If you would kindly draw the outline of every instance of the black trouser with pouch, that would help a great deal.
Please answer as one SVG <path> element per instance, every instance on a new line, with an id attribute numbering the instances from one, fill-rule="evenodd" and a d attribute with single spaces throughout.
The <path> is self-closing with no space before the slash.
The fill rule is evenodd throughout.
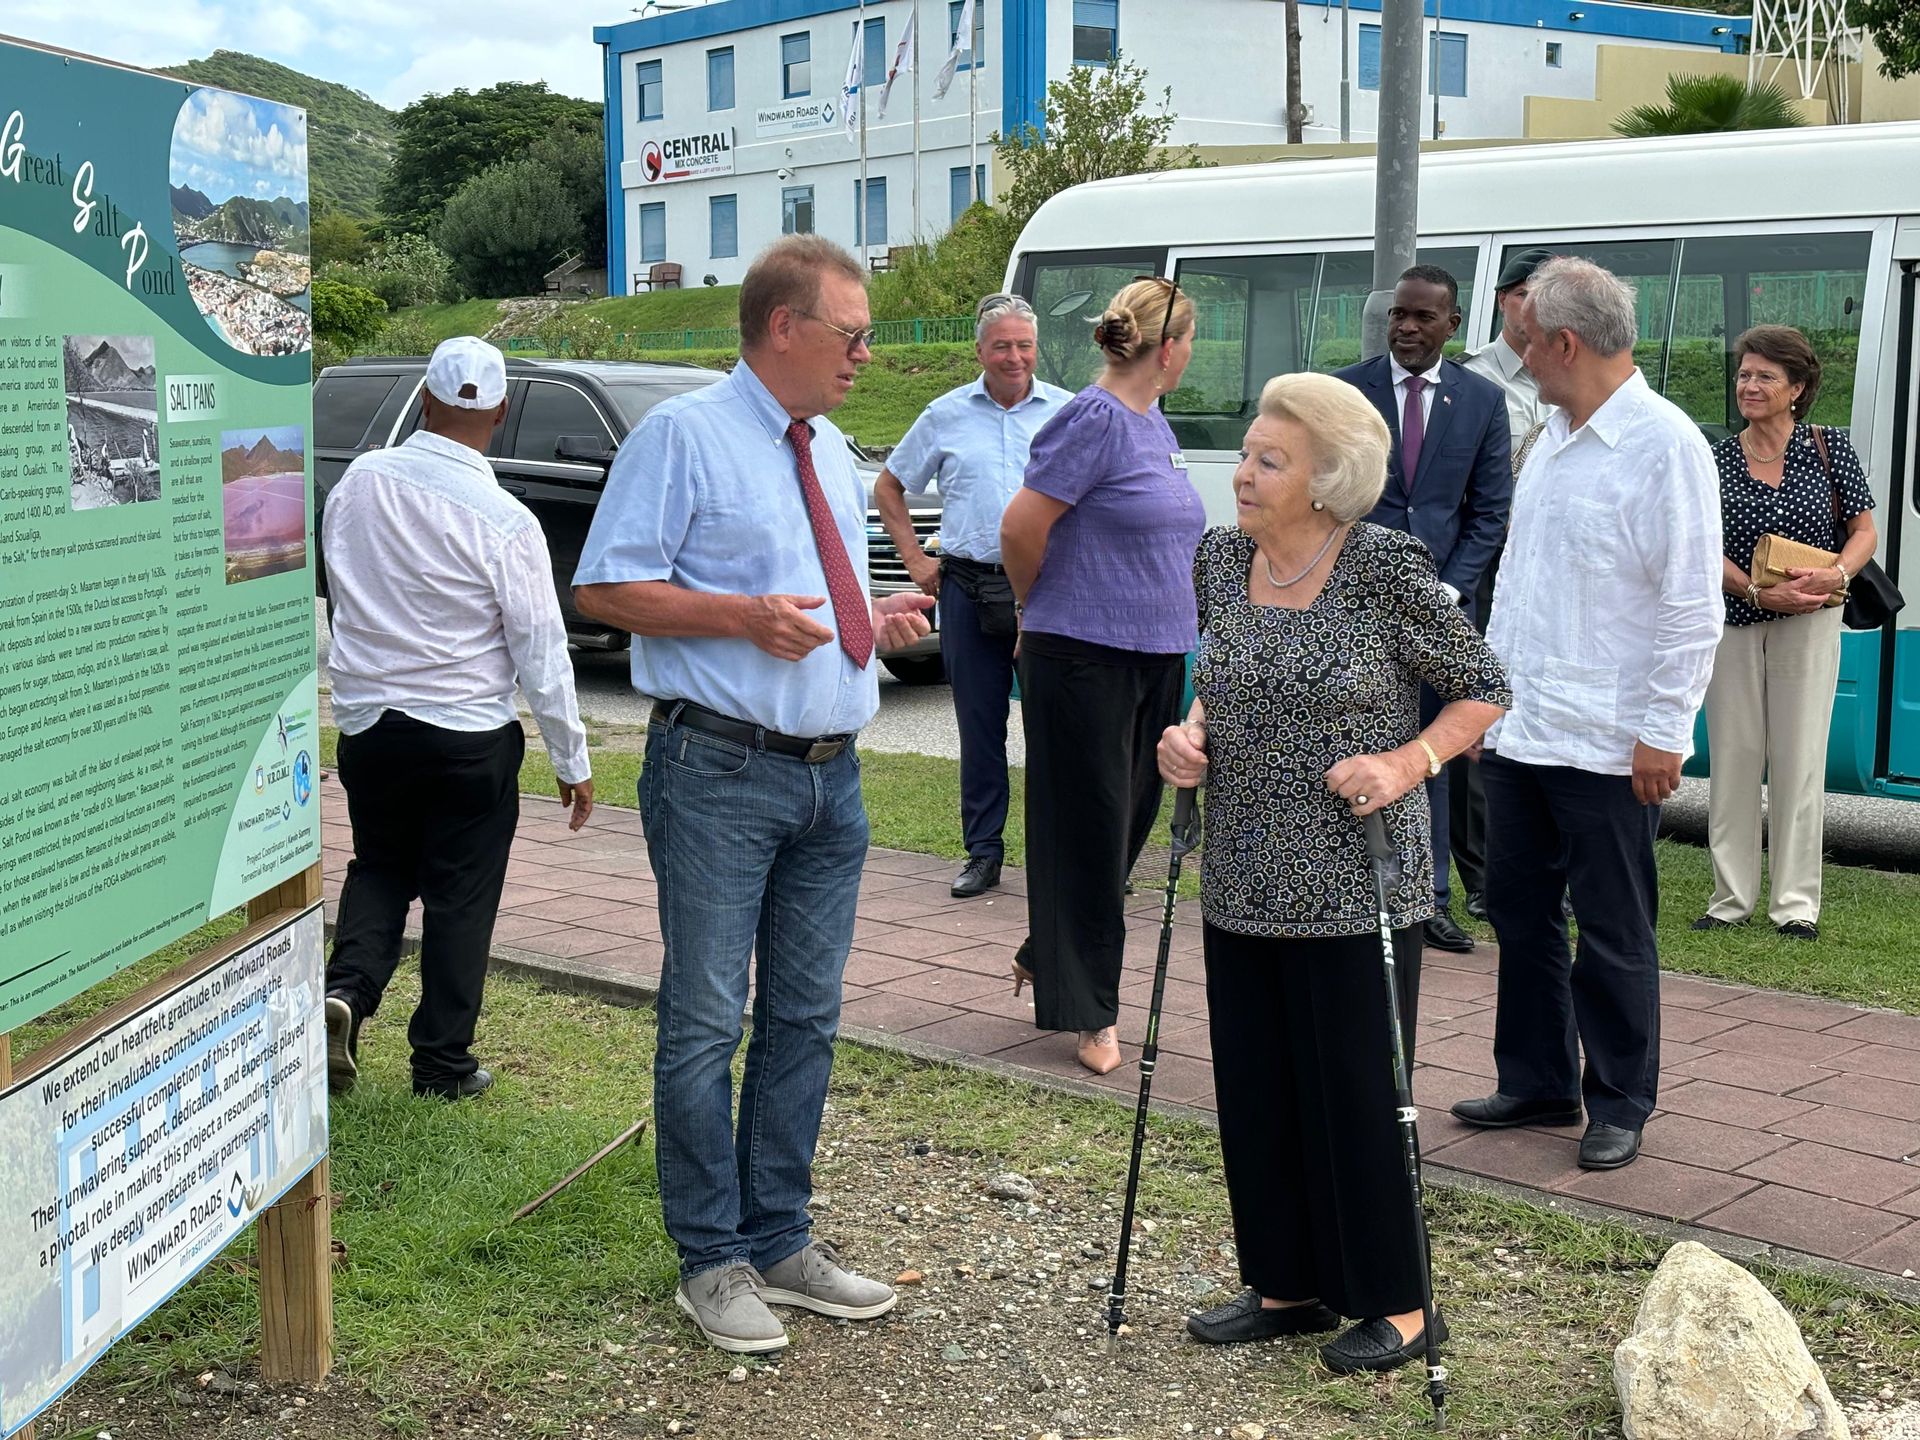
<path id="1" fill-rule="evenodd" d="M 959 733 L 961 806 L 964 844 L 969 857 L 1003 860 L 1003 834 L 1009 801 L 1006 741 L 1018 630 L 1011 587 L 1002 568 L 950 555 L 944 558 L 939 611 L 941 647 L 954 704 Z"/>

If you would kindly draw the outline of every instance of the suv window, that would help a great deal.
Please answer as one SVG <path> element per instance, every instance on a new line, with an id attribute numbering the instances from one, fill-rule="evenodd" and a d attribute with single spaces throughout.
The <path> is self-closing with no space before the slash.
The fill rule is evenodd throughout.
<path id="1" fill-rule="evenodd" d="M 313 387 L 314 442 L 315 448 L 354 449 L 361 445 L 373 420 L 399 381 L 399 376 L 391 374 L 348 374 L 324 377 Z"/>
<path id="2" fill-rule="evenodd" d="M 529 383 L 521 408 L 519 425 L 513 449 L 514 457 L 522 461 L 553 462 L 558 459 L 557 447 L 560 436 L 591 436 L 612 447 L 613 438 L 595 406 L 585 393 L 568 384 L 537 380 Z"/>
<path id="3" fill-rule="evenodd" d="M 609 380 L 603 382 L 614 403 L 618 406 L 629 429 L 637 425 L 646 413 L 659 403 L 672 396 L 703 388 L 723 378 L 720 372 L 712 372 L 706 376 L 683 380 L 637 382 Z"/>

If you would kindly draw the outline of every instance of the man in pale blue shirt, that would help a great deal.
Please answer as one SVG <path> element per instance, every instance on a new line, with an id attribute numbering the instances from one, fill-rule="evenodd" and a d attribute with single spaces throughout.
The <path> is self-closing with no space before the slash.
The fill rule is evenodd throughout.
<path id="1" fill-rule="evenodd" d="M 846 399 L 871 337 L 863 270 L 847 251 L 812 234 L 780 239 L 750 266 L 740 293 L 741 360 L 726 380 L 660 403 L 619 448 L 574 578 L 578 609 L 633 633 L 632 683 L 655 700 L 639 793 L 664 942 L 654 1074 L 657 1163 L 663 1218 L 682 1260 L 677 1303 L 716 1347 L 739 1354 L 781 1350 L 788 1336 L 768 1305 L 795 1305 L 841 1319 L 871 1319 L 895 1305 L 893 1290 L 841 1267 L 832 1249 L 812 1241 L 807 1206 L 868 833 L 853 737 L 878 709 L 875 649 L 901 647 L 928 633 L 927 597 L 903 593 L 874 604 L 867 595 L 865 493 L 842 434 L 823 416 Z M 735 1128 L 730 1075 L 754 960 L 753 1024 Z"/>
<path id="2" fill-rule="evenodd" d="M 932 401 L 890 456 L 875 488 L 876 509 L 910 575 L 923 592 L 940 598 L 941 647 L 958 721 L 961 757 L 961 808 L 968 861 L 950 890 L 959 899 L 977 896 L 998 885 L 1004 854 L 1003 833 L 1009 800 L 1006 737 L 1017 630 L 1013 593 L 1000 561 L 1000 521 L 1008 503 L 1021 487 L 1033 437 L 1072 395 L 1035 377 L 1036 322 L 1033 310 L 1020 296 L 996 294 L 981 300 L 976 313 L 976 353 L 983 370 L 979 378 Z M 914 529 L 904 496 L 924 494 L 936 480 L 942 503 L 937 557 L 925 553 Z"/>

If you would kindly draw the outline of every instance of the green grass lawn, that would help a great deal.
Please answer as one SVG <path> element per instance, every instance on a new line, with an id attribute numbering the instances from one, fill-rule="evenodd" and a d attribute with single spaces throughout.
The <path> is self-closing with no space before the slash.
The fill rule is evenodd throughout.
<path id="1" fill-rule="evenodd" d="M 686 275 L 687 287 L 586 301 L 583 311 L 605 321 L 616 331 L 630 332 L 731 327 L 738 323 L 739 285 L 701 286 L 698 274 Z"/>
<path id="2" fill-rule="evenodd" d="M 411 307 L 395 313 L 393 318 L 408 317 L 416 319 L 425 325 L 436 342 L 458 335 L 484 335 L 499 319 L 500 301 L 488 299 L 471 299 L 462 302 Z"/>

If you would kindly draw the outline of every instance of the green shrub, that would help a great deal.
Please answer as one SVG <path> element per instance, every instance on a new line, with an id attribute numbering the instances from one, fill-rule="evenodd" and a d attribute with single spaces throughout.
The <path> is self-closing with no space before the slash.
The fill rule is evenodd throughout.
<path id="1" fill-rule="evenodd" d="M 971 315 L 982 296 L 1001 290 L 1016 233 L 1003 213 L 978 202 L 963 213 L 948 232 L 935 243 L 909 246 L 896 257 L 896 268 L 875 276 L 869 294 L 875 320 Z"/>
<path id="2" fill-rule="evenodd" d="M 363 352 L 391 356 L 425 356 L 430 354 L 438 342 L 430 328 L 416 316 L 401 315 L 393 318 L 382 328 L 369 347 Z"/>
<path id="3" fill-rule="evenodd" d="M 317 338 L 323 337 L 348 350 L 370 340 L 379 332 L 386 320 L 388 307 L 379 295 L 368 289 L 331 280 L 317 279 L 312 284 L 311 299 L 314 330 Z"/>

